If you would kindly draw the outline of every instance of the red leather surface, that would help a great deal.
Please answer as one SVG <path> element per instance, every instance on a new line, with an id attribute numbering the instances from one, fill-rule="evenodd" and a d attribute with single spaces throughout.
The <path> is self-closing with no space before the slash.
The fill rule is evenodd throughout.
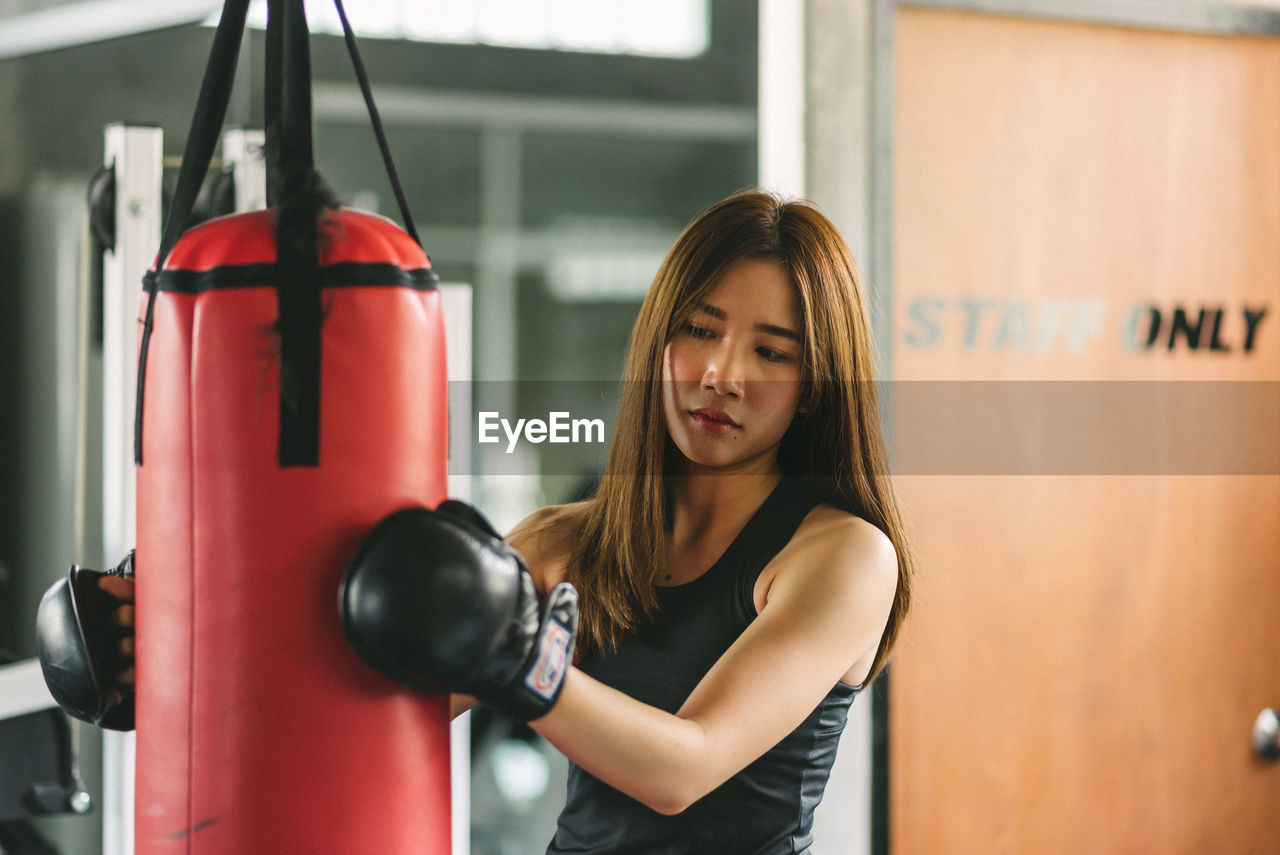
<path id="1" fill-rule="evenodd" d="M 277 463 L 279 364 L 272 329 L 276 316 L 275 291 L 268 285 L 185 294 L 161 292 L 156 299 L 145 394 L 143 465 L 138 469 L 136 853 L 344 853 L 444 855 L 450 851 L 448 700 L 405 691 L 361 662 L 344 642 L 337 616 L 337 583 L 363 534 L 381 517 L 408 504 L 435 505 L 446 496 L 447 439 L 445 349 L 438 293 L 398 287 L 345 287 L 325 290 L 319 467 L 282 469 Z M 166 266 L 198 270 L 274 259 L 269 214 L 257 212 L 218 219 L 184 235 Z M 410 269 L 429 266 L 419 247 L 387 220 L 344 210 L 334 218 L 321 264 L 347 261 L 392 262 Z"/>

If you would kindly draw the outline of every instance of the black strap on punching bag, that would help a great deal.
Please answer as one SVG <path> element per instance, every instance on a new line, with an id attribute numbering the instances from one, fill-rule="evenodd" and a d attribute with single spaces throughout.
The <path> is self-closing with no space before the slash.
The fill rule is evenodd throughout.
<path id="1" fill-rule="evenodd" d="M 334 0 L 344 31 L 344 37 L 357 79 L 370 116 L 371 122 L 396 200 L 401 213 L 404 229 L 419 246 L 423 245 L 416 231 L 403 190 L 396 171 L 388 144 L 363 63 L 359 54 L 354 35 L 349 23 L 342 0 Z"/>
<path id="2" fill-rule="evenodd" d="M 268 168 L 268 200 L 277 210 L 277 260 L 275 273 L 281 342 L 281 402 L 278 456 L 281 466 L 317 466 L 319 441 L 321 280 L 317 256 L 317 219 L 320 212 L 314 166 L 308 33 L 302 0 L 269 0 L 265 89 L 267 150 L 278 153 L 275 169 Z M 183 161 L 154 269 L 142 279 L 148 298 L 140 344 L 135 420 L 135 463 L 142 464 L 143 399 L 148 347 L 153 328 L 154 303 L 165 261 L 185 228 L 202 185 L 226 115 L 247 14 L 248 0 L 226 0 L 213 44 L 184 153 Z M 335 0 L 351 59 L 407 233 L 421 246 L 391 155 L 363 65 L 341 0 Z"/>
<path id="3" fill-rule="evenodd" d="M 135 404 L 135 464 L 142 464 L 143 397 L 149 342 L 153 326 L 154 305 L 158 287 L 158 275 L 184 228 L 202 184 L 224 119 L 234 80 L 234 73 L 247 14 L 248 0 L 226 0 L 213 43 L 187 140 L 177 185 L 171 202 L 154 268 L 143 276 L 143 288 L 148 297 L 139 349 L 139 363 Z"/>
<path id="4" fill-rule="evenodd" d="M 281 24 L 281 0 L 267 0 L 268 20 L 265 36 L 264 107 L 264 126 L 269 134 L 274 135 L 279 125 L 281 106 L 282 73 L 280 59 L 283 49 L 283 28 Z M 268 208 L 274 208 L 278 202 L 276 196 L 277 188 L 274 173 L 276 152 L 264 153 L 267 168 L 266 189 L 266 203 Z"/>
<path id="5" fill-rule="evenodd" d="M 280 68 L 279 162 L 277 180 L 276 277 L 278 328 L 281 339 L 281 372 L 279 461 L 282 466 L 317 466 L 319 447 L 321 290 L 317 251 L 317 219 L 320 207 L 317 198 L 313 147 L 308 33 L 302 0 L 283 0 Z"/>

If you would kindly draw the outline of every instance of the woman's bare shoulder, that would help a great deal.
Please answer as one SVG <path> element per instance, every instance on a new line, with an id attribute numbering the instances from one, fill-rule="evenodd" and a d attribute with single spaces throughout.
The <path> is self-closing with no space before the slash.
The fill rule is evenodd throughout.
<path id="1" fill-rule="evenodd" d="M 897 558 L 893 544 L 884 532 L 866 520 L 830 505 L 822 504 L 810 511 L 791 540 L 766 567 L 757 583 L 757 608 L 767 602 L 772 589 L 779 579 L 804 581 L 805 577 L 820 577 L 824 584 L 844 586 L 851 590 L 858 589 L 865 595 L 867 586 L 892 592 L 897 582 Z"/>
<path id="2" fill-rule="evenodd" d="M 545 591 L 564 579 L 569 557 L 590 511 L 591 500 L 568 504 L 548 506 L 535 511 L 514 527 L 507 537 L 508 543 L 523 556 L 539 590 Z"/>
<path id="3" fill-rule="evenodd" d="M 896 553 L 892 543 L 885 533 L 865 519 L 827 504 L 819 504 L 808 514 L 793 541 L 796 550 L 808 553 L 809 557 L 845 556 L 841 563 L 865 566 L 893 567 L 896 578 Z"/>

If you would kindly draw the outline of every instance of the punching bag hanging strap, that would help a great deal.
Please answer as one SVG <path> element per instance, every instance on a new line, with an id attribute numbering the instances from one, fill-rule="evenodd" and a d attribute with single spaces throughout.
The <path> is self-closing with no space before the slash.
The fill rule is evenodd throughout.
<path id="1" fill-rule="evenodd" d="M 184 230 L 202 186 L 211 160 L 219 140 L 233 85 L 247 13 L 249 0 L 226 0 L 214 40 L 185 147 L 178 180 L 166 220 L 155 270 L 160 270 Z"/>
<path id="2" fill-rule="evenodd" d="M 345 43 L 368 114 L 386 172 L 401 215 L 405 232 L 421 247 L 422 243 L 416 230 L 411 212 L 398 175 L 361 55 L 342 0 L 334 0 L 344 34 Z M 267 128 L 277 126 L 281 100 L 279 74 L 280 64 L 277 58 L 282 50 L 282 27 L 269 24 L 273 20 L 279 20 L 279 5 L 284 0 L 269 0 L 269 10 L 266 56 L 265 113 Z M 273 188 L 268 186 L 268 203 L 271 204 Z"/>
<path id="3" fill-rule="evenodd" d="M 334 0 L 337 12 L 341 21 L 348 50 L 362 95 L 365 101 L 384 164 L 403 220 L 405 230 L 421 248 L 422 244 L 416 231 L 408 204 L 396 171 L 379 113 L 375 104 L 370 85 L 342 0 Z"/>
<path id="4" fill-rule="evenodd" d="M 265 37 L 264 98 L 264 127 L 270 143 L 264 152 L 267 167 L 266 190 L 266 206 L 273 209 L 278 204 L 277 193 L 277 177 L 273 174 L 277 166 L 278 142 L 276 135 L 279 127 L 281 96 L 281 58 L 282 49 L 281 0 L 267 0 L 268 15 Z"/>
<path id="5" fill-rule="evenodd" d="M 158 287 L 156 278 L 173 246 L 177 241 L 193 208 L 215 148 L 230 97 L 248 8 L 249 0 L 227 0 L 216 32 L 188 136 L 178 181 L 170 207 L 154 268 L 143 277 L 143 287 L 148 297 L 140 344 L 135 409 L 135 464 L 142 464 L 142 417 L 148 347 L 153 323 L 154 303 Z"/>
<path id="6" fill-rule="evenodd" d="M 308 35 L 303 0 L 284 0 L 282 14 L 279 136 L 279 167 L 276 283 L 281 354 L 280 428 L 278 454 L 281 466 L 313 466 L 319 463 L 321 290 L 317 251 L 317 220 L 320 213 L 314 165 Z"/>

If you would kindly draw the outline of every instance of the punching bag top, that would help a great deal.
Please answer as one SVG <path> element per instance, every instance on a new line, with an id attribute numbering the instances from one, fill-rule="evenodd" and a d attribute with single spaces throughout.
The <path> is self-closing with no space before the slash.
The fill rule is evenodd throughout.
<path id="1" fill-rule="evenodd" d="M 264 210 L 221 217 L 202 224 L 186 232 L 170 254 L 163 269 L 155 278 L 155 287 L 161 292 L 200 293 L 211 289 L 260 286 L 274 281 L 276 254 L 274 211 Z M 322 288 L 348 285 L 408 287 L 417 290 L 433 290 L 438 280 L 422 248 L 392 221 L 380 216 L 346 208 L 325 211 L 319 221 L 318 252 Z"/>
<path id="2" fill-rule="evenodd" d="M 225 220 L 206 224 L 195 244 L 175 253 L 187 233 L 185 225 L 204 180 L 228 106 L 248 10 L 248 0 L 226 0 L 206 69 L 156 262 L 144 278 L 146 306 L 140 339 L 135 408 L 134 459 L 143 464 L 143 417 L 148 355 L 157 294 L 163 291 L 200 292 L 213 288 L 273 284 L 278 297 L 282 387 L 279 461 L 282 466 L 315 466 L 318 460 L 320 326 L 323 314 L 318 289 L 338 285 L 396 285 L 432 290 L 437 282 L 424 255 L 408 249 L 396 234 L 420 246 L 342 1 L 335 0 L 349 51 L 404 223 L 404 230 L 376 217 L 358 222 L 328 208 L 314 165 L 309 37 L 303 0 L 272 0 L 268 5 L 265 88 L 268 197 L 276 212 L 260 221 Z M 366 240 L 353 242 L 373 258 L 324 256 L 325 245 L 361 222 L 371 226 Z M 266 252 L 263 243 L 243 249 L 232 241 L 241 231 L 261 237 L 263 225 L 273 225 L 277 250 Z M 373 250 L 386 248 L 385 239 L 395 251 L 388 255 Z"/>
<path id="3" fill-rule="evenodd" d="M 281 466 L 317 466 L 319 459 L 319 429 L 321 404 L 321 363 L 324 291 L 339 288 L 402 288 L 420 292 L 436 290 L 438 280 L 421 246 L 390 219 L 359 211 L 339 208 L 322 210 L 317 220 L 311 263 L 299 266 L 277 252 L 280 245 L 276 209 L 229 215 L 206 222 L 185 232 L 169 254 L 162 270 L 147 274 L 148 307 L 141 347 L 135 447 L 136 461 L 141 464 L 146 352 L 155 297 L 162 292 L 200 300 L 207 293 L 227 290 L 272 288 L 276 293 L 281 385 L 278 459 Z"/>

